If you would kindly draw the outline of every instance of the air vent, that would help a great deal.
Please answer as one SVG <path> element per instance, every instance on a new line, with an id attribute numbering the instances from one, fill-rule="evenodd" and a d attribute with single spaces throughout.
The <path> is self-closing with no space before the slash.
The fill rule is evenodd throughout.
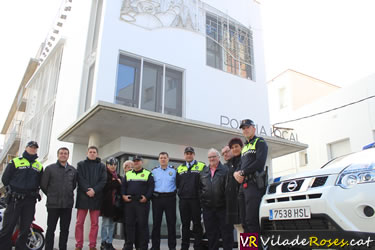
<path id="1" fill-rule="evenodd" d="M 312 194 L 308 195 L 309 199 L 317 199 L 321 197 L 322 196 L 321 192 L 320 194 Z"/>
<path id="2" fill-rule="evenodd" d="M 320 177 L 316 177 L 311 187 L 313 188 L 316 187 L 324 186 L 328 178 L 328 176 L 324 176 Z"/>
<path id="3" fill-rule="evenodd" d="M 272 194 L 276 193 L 276 190 L 277 186 L 282 182 L 277 182 L 279 183 L 274 183 L 270 185 L 268 190 L 268 194 Z"/>

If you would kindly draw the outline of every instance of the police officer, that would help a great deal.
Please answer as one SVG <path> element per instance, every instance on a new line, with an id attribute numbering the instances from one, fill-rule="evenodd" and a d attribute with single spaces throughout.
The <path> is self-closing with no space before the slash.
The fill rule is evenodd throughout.
<path id="1" fill-rule="evenodd" d="M 125 245 L 125 250 L 132 250 L 135 243 L 136 233 L 139 237 L 140 242 L 139 245 L 139 249 L 146 250 L 148 249 L 149 233 L 148 227 L 149 207 L 149 202 L 152 197 L 154 189 L 154 180 L 151 172 L 142 167 L 143 161 L 140 156 L 135 156 L 133 160 L 134 162 L 134 169 L 127 172 L 122 183 L 122 191 L 123 199 L 126 203 L 125 207 L 126 225 L 126 229 L 127 239 Z"/>
<path id="2" fill-rule="evenodd" d="M 31 141 L 27 143 L 26 148 L 21 157 L 14 158 L 10 161 L 5 170 L 2 177 L 2 183 L 8 188 L 7 195 L 7 207 L 4 213 L 4 218 L 3 227 L 0 234 L 1 249 L 10 250 L 12 246 L 11 240 L 14 228 L 19 220 L 20 222 L 20 233 L 16 242 L 16 249 L 26 249 L 26 243 L 28 235 L 30 231 L 30 226 L 34 218 L 36 200 L 40 199 L 39 192 L 39 187 L 43 169 L 42 164 L 37 159 L 38 142 Z"/>
<path id="3" fill-rule="evenodd" d="M 246 119 L 241 121 L 240 127 L 246 140 L 241 152 L 241 170 L 235 172 L 234 175 L 235 179 L 241 184 L 239 195 L 241 218 L 245 233 L 253 233 L 260 232 L 259 217 L 259 208 L 262 197 L 265 191 L 265 188 L 258 188 L 258 187 L 254 178 L 255 173 L 264 171 L 264 167 L 267 159 L 268 147 L 264 139 L 255 135 L 256 130 L 254 122 L 250 119 Z"/>
<path id="4" fill-rule="evenodd" d="M 163 212 L 165 212 L 167 224 L 168 232 L 168 246 L 170 250 L 176 249 L 176 171 L 173 166 L 168 165 L 169 157 L 167 152 L 160 152 L 159 155 L 159 161 L 160 165 L 152 170 L 152 174 L 154 178 L 155 182 L 155 189 L 153 194 L 152 205 L 153 218 L 152 241 L 152 250 L 160 250 L 160 232 L 162 220 Z"/>
<path id="5" fill-rule="evenodd" d="M 186 162 L 177 168 L 177 175 L 176 179 L 179 198 L 180 198 L 179 205 L 182 227 L 182 235 L 181 250 L 188 250 L 190 243 L 190 222 L 193 221 L 194 249 L 197 250 L 201 248 L 202 233 L 201 218 L 201 210 L 199 198 L 199 187 L 200 173 L 206 165 L 195 160 L 195 150 L 191 147 L 186 147 L 184 151 L 184 157 Z"/>

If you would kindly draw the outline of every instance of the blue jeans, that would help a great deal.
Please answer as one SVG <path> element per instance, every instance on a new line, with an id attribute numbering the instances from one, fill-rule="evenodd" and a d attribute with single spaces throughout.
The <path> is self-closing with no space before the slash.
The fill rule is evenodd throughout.
<path id="1" fill-rule="evenodd" d="M 111 244 L 113 240 L 113 236 L 114 228 L 115 224 L 112 218 L 102 216 L 102 220 L 101 237 L 101 241 L 104 242 L 109 243 Z"/>

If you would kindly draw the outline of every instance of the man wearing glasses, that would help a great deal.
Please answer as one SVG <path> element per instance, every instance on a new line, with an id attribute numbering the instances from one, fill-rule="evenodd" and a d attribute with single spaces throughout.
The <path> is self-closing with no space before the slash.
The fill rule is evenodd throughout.
<path id="1" fill-rule="evenodd" d="M 219 249 L 220 245 L 219 244 L 220 234 L 223 241 L 223 250 L 229 250 L 233 248 L 233 224 L 226 224 L 226 210 L 225 189 L 226 177 L 228 172 L 228 168 L 220 163 L 220 155 L 218 151 L 212 148 L 208 152 L 209 166 L 204 168 L 200 175 L 200 199 L 203 210 L 203 216 L 206 233 L 208 240 L 208 249 Z"/>
<path id="2" fill-rule="evenodd" d="M 232 152 L 231 151 L 228 145 L 227 145 L 223 147 L 221 151 L 221 155 L 223 156 L 225 163 L 229 161 L 232 157 L 233 158 Z"/>

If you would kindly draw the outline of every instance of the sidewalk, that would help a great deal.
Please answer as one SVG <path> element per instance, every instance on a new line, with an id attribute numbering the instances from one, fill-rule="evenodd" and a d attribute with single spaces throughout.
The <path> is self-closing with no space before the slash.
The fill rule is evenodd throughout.
<path id="1" fill-rule="evenodd" d="M 113 239 L 113 245 L 116 250 L 121 250 L 124 244 L 124 240 Z M 75 248 L 75 240 L 74 235 L 72 236 L 70 236 L 68 240 L 68 244 L 67 248 L 70 250 L 74 250 Z M 160 249 L 163 250 L 168 250 L 168 248 L 167 239 L 161 239 L 161 244 Z M 89 248 L 88 246 L 89 242 L 87 241 L 85 241 L 83 249 L 86 250 L 90 249 Z M 54 247 L 57 248 L 58 246 L 58 240 L 59 240 L 58 236 L 56 237 L 55 238 Z M 100 237 L 98 237 L 97 244 L 97 249 L 99 250 L 101 242 Z M 177 239 L 177 244 L 176 248 L 179 249 L 181 245 L 181 240 L 179 239 Z M 150 249 L 151 247 L 151 242 L 150 240 L 149 247 Z"/>

